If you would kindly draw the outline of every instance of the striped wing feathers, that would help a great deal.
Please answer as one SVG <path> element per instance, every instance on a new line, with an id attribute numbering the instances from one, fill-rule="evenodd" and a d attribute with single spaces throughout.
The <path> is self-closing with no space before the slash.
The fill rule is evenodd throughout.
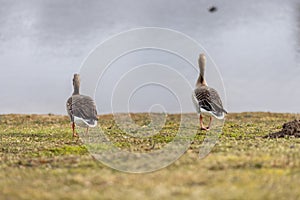
<path id="1" fill-rule="evenodd" d="M 92 98 L 82 95 L 74 95 L 68 99 L 67 104 L 67 111 L 70 117 L 71 121 L 74 121 L 74 117 L 81 118 L 89 123 L 90 121 L 91 123 L 96 120 L 97 120 L 97 112 L 95 103 Z"/>
<path id="2" fill-rule="evenodd" d="M 205 111 L 210 112 L 216 116 L 217 117 L 221 117 L 224 113 L 228 113 L 227 112 L 223 107 L 221 99 L 219 95 L 215 89 L 206 86 L 202 86 L 197 88 L 194 90 L 196 100 L 197 99 L 200 109 L 204 109 Z"/>

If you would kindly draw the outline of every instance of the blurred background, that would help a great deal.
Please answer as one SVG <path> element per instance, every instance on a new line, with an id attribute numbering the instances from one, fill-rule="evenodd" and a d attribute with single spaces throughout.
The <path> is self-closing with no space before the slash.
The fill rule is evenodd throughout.
<path id="1" fill-rule="evenodd" d="M 226 105 L 227 110 L 231 112 L 254 111 L 287 112 L 299 113 L 299 107 L 300 93 L 299 87 L 300 69 L 300 0 L 281 1 L 277 0 L 257 0 L 253 1 L 235 0 L 224 1 L 220 0 L 180 0 L 176 1 L 168 0 L 126 0 L 122 1 L 110 0 L 92 0 L 88 1 L 80 0 L 28 0 L 24 1 L 10 0 L 0 0 L 0 91 L 1 95 L 0 108 L 0 113 L 44 113 L 65 114 L 65 101 L 72 93 L 72 78 L 73 74 L 80 71 L 80 66 L 91 50 L 110 36 L 129 29 L 140 27 L 154 26 L 173 29 L 186 34 L 193 38 L 204 47 L 216 64 L 222 77 L 227 98 Z M 149 52 L 139 53 L 139 58 L 145 63 L 149 58 Z M 100 114 L 110 112 L 105 105 L 98 105 Z M 147 105 L 149 97 L 144 96 L 145 103 L 134 109 L 136 111 L 143 111 L 143 105 Z M 196 76 L 192 68 L 187 74 L 193 82 Z M 217 8 L 215 12 L 208 12 L 213 5 Z M 170 111 L 177 109 L 170 106 Z M 184 110 L 185 113 L 193 110 Z"/>

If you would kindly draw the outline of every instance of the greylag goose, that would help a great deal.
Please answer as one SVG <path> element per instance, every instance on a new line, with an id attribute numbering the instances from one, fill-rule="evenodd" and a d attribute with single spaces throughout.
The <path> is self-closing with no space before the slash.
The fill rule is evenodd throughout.
<path id="1" fill-rule="evenodd" d="M 223 107 L 221 99 L 218 93 L 214 88 L 208 87 L 204 77 L 205 72 L 206 58 L 204 54 L 200 54 L 198 62 L 200 70 L 199 76 L 197 81 L 195 90 L 194 90 L 192 98 L 196 109 L 199 114 L 200 114 L 199 118 L 201 130 L 209 130 L 212 122 L 212 116 L 213 116 L 218 119 L 223 119 L 225 115 L 227 112 Z M 210 115 L 210 119 L 209 124 L 206 128 L 203 124 L 203 118 L 201 114 L 202 112 L 211 114 Z"/>
<path id="2" fill-rule="evenodd" d="M 89 127 L 95 127 L 97 124 L 97 113 L 96 106 L 94 101 L 91 97 L 79 94 L 80 81 L 80 77 L 79 74 L 74 74 L 73 83 L 74 90 L 72 95 L 67 101 L 66 106 L 68 114 L 72 123 L 73 137 L 78 137 L 78 135 L 75 130 L 75 125 L 77 125 L 81 127 L 86 127 L 86 135 L 88 132 Z"/>

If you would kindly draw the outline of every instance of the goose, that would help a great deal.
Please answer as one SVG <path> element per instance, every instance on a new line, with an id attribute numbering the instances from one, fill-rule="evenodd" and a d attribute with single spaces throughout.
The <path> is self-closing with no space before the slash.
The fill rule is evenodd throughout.
<path id="1" fill-rule="evenodd" d="M 200 115 L 199 116 L 200 126 L 201 130 L 209 130 L 212 122 L 212 116 L 213 116 L 218 119 L 223 119 L 227 113 L 227 112 L 223 107 L 221 99 L 217 91 L 214 89 L 208 86 L 204 77 L 205 72 L 206 58 L 204 54 L 200 54 L 198 61 L 199 66 L 200 70 L 199 76 L 196 83 L 196 87 L 194 90 L 192 97 L 196 110 Z M 206 128 L 203 124 L 203 118 L 202 113 L 208 113 L 210 116 L 210 120 L 208 125 Z"/>
<path id="2" fill-rule="evenodd" d="M 68 98 L 66 105 L 67 111 L 70 118 L 71 124 L 72 122 L 73 137 L 78 137 L 78 135 L 75 130 L 75 125 L 77 125 L 81 127 L 86 127 L 86 134 L 87 134 L 90 127 L 95 127 L 97 124 L 98 119 L 97 118 L 97 114 L 96 105 L 94 101 L 91 97 L 79 94 L 80 80 L 80 75 L 78 74 L 74 74 L 73 82 L 73 86 L 74 90 L 72 96 Z"/>

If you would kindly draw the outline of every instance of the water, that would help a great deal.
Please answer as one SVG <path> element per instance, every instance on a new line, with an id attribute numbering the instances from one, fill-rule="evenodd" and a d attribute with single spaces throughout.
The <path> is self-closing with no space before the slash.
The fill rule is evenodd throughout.
<path id="1" fill-rule="evenodd" d="M 148 0 L 140 1 L 111 1 L 107 0 L 97 1 L 56 1 L 50 0 L 40 1 L 36 0 L 18 1 L 0 0 L 0 78 L 1 90 L 0 113 L 48 113 L 65 114 L 65 101 L 72 92 L 71 82 L 73 73 L 78 72 L 82 61 L 95 46 L 111 35 L 133 28 L 147 26 L 158 26 L 178 30 L 192 37 L 204 46 L 216 63 L 223 78 L 227 98 L 226 107 L 230 112 L 251 111 L 299 112 L 300 89 L 298 90 L 300 70 L 299 62 L 300 46 L 300 1 L 296 0 L 284 1 L 275 0 L 247 1 L 234 0 L 228 1 L 213 1 L 209 0 L 201 1 L 152 1 Z M 147 95 L 143 101 L 136 102 L 137 107 L 132 110 L 139 111 L 147 110 L 152 102 Z M 216 5 L 219 11 L 212 13 L 206 11 L 212 5 Z M 99 112 L 110 112 L 106 104 L 101 105 Z M 176 111 L 176 104 L 168 106 L 168 111 Z M 140 59 L 147 61 L 145 54 L 141 54 Z M 189 71 L 190 77 L 194 79 L 193 71 Z M 168 103 L 168 94 L 163 100 Z"/>

